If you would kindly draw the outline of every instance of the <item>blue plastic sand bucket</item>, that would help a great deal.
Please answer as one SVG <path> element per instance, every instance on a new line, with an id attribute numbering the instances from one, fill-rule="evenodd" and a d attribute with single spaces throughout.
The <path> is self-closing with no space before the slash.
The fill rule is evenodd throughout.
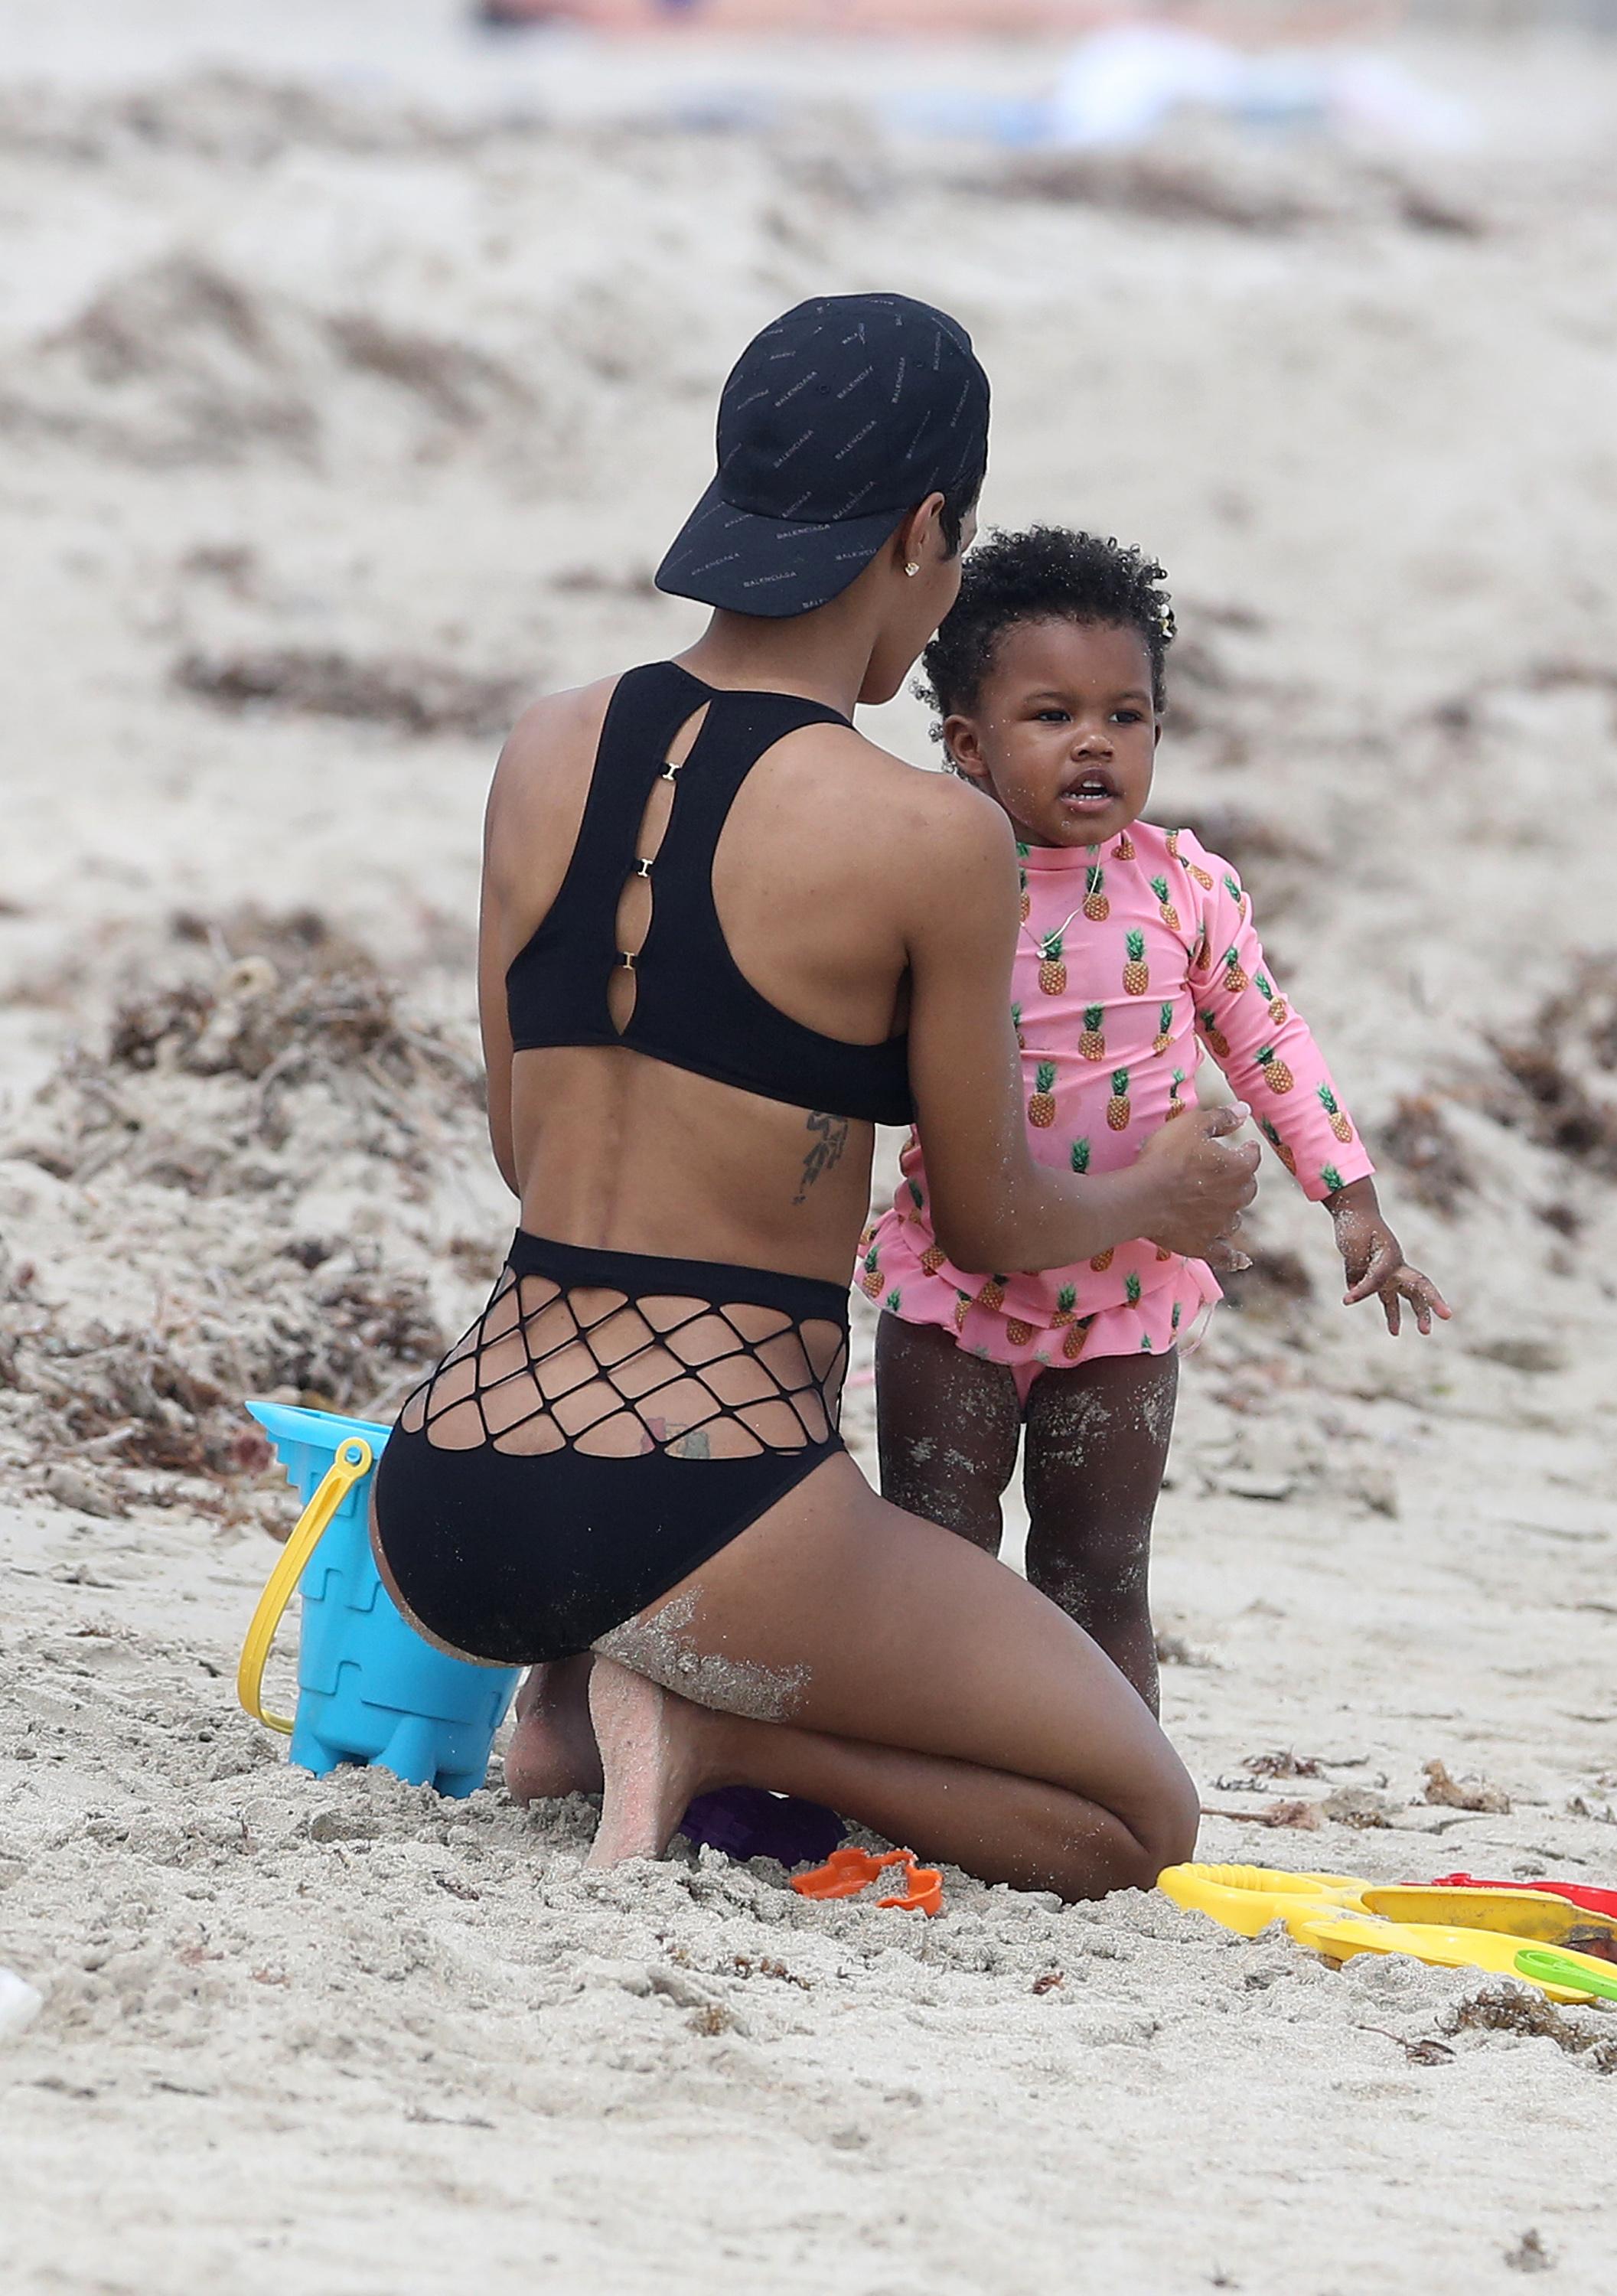
<path id="1" fill-rule="evenodd" d="M 243 1650 L 237 1686 L 244 1708 L 269 1726 L 291 1735 L 290 1759 L 319 1775 L 345 1762 L 385 1767 L 408 1784 L 431 1784 L 445 1795 L 464 1799 L 484 1782 L 494 1737 L 515 1690 L 521 1669 L 474 1665 L 436 1650 L 404 1619 L 380 1580 L 368 1540 L 370 1479 L 390 1430 L 373 1423 L 295 1406 L 249 1400 L 246 1407 L 265 1430 L 304 1504 L 304 1513 L 265 1590 Z M 290 1722 L 264 1711 L 259 1692 L 264 1666 L 280 1615 L 297 1589 L 301 1591 L 298 1710 Z"/>

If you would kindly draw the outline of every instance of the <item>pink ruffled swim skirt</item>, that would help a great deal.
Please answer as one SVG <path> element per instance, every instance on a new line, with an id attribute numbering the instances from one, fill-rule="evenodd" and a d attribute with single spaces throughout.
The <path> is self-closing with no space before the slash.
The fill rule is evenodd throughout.
<path id="1" fill-rule="evenodd" d="M 1186 1351 L 1199 1344 L 1222 1292 L 1208 1270 L 1196 1262 L 1180 1262 L 1171 1280 L 1145 1292 L 1136 1304 L 1123 1303 L 1045 1327 L 1007 1316 L 1002 1308 L 976 1300 L 962 1301 L 943 1284 L 907 1287 L 901 1320 L 907 1324 L 949 1330 L 963 1350 L 1010 1368 L 1024 1411 L 1034 1383 L 1045 1370 L 1065 1370 L 1101 1357 Z"/>

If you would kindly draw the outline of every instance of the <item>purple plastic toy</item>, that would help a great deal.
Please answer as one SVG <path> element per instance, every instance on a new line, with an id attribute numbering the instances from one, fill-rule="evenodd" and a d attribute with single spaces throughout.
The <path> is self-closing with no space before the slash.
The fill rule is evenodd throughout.
<path id="1" fill-rule="evenodd" d="M 691 1803 L 678 1831 L 698 1844 L 709 1846 L 740 1862 L 760 1857 L 775 1859 L 785 1866 L 825 1861 L 845 1837 L 844 1821 L 833 1810 L 801 1799 L 776 1795 L 762 1789 L 737 1786 L 701 1796 Z"/>

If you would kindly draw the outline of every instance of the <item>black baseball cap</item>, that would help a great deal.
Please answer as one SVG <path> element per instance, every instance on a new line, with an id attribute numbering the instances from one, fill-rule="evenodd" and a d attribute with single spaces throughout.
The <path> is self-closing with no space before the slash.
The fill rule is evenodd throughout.
<path id="1" fill-rule="evenodd" d="M 899 294 L 812 298 L 784 315 L 750 343 L 725 384 L 718 420 L 718 473 L 669 550 L 655 577 L 661 590 L 749 615 L 781 619 L 811 611 L 840 594 L 874 558 L 907 513 L 933 493 L 979 484 L 986 466 L 990 388 L 964 328 L 943 312 Z"/>

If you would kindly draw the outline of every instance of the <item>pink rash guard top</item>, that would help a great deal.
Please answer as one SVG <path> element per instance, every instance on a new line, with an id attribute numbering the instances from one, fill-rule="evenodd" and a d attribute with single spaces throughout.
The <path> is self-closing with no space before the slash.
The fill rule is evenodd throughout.
<path id="1" fill-rule="evenodd" d="M 1038 1161 L 1067 1172 L 1100 1174 L 1131 1165 L 1149 1135 L 1197 1102 L 1195 1071 L 1209 1054 L 1251 1107 L 1271 1147 L 1313 1201 L 1375 1170 L 1308 1026 L 1275 983 L 1253 926 L 1250 901 L 1234 870 L 1186 831 L 1165 832 L 1142 822 L 1098 848 L 1020 847 L 1023 912 L 1013 988 L 1030 1144 Z M 858 1278 L 866 1293 L 906 1321 L 966 1327 L 973 1351 L 1020 1361 L 1045 1333 L 1137 1306 L 1168 1285 L 1179 1303 L 1214 1302 L 1222 1295 L 1210 1267 L 1135 1240 L 1078 1266 L 1038 1273 L 961 1271 L 943 1255 L 932 1230 L 923 1143 L 912 1129 L 893 1205 L 864 1239 Z"/>

